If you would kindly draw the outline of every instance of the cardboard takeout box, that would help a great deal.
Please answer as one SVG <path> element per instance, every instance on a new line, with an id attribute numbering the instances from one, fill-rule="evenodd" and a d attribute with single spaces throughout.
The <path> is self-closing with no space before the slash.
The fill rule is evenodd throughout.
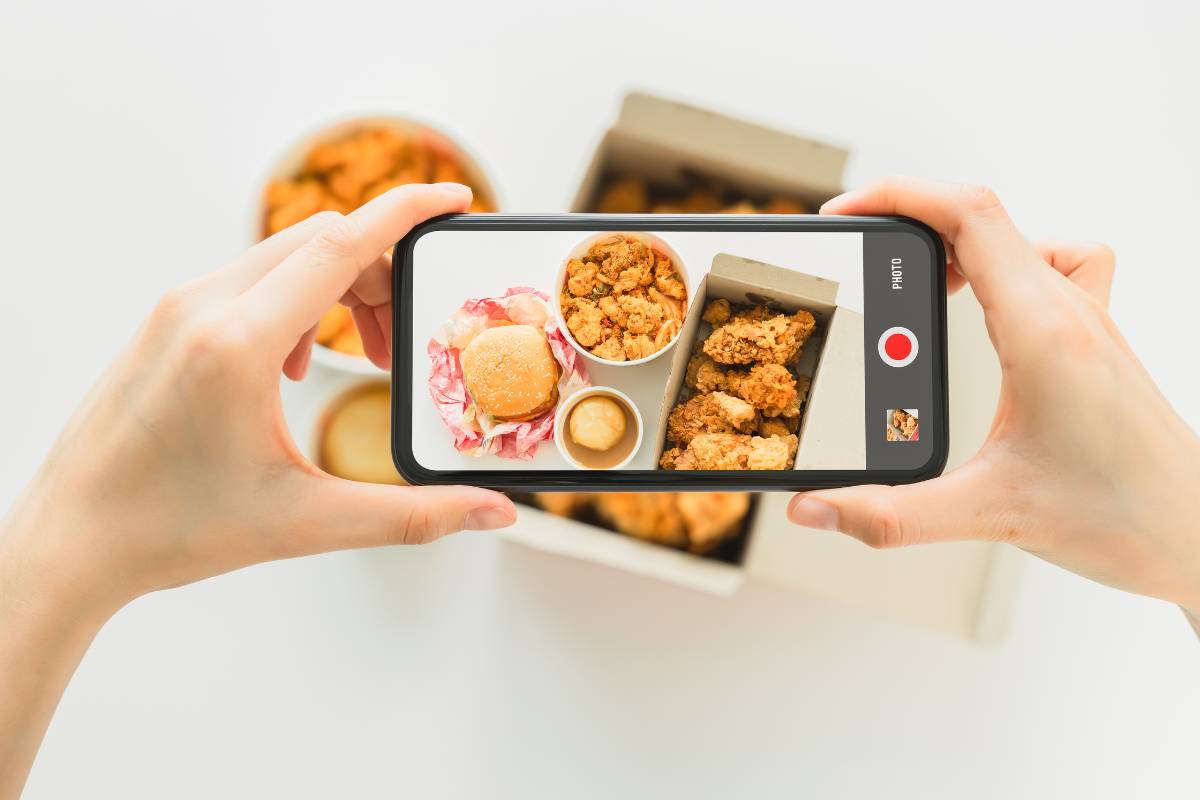
<path id="1" fill-rule="evenodd" d="M 522 506 L 518 524 L 504 533 L 508 538 L 545 551 L 578 558 L 710 593 L 731 594 L 747 579 L 817 596 L 885 618 L 969 639 L 994 639 L 1002 632 L 1012 598 L 1021 555 L 1007 546 L 977 542 L 959 542 L 886 551 L 875 551 L 841 534 L 798 528 L 785 520 L 789 493 L 763 493 L 735 564 L 714 560 L 627 537 L 590 525 Z M 613 174 L 637 173 L 658 184 L 682 185 L 692 173 L 710 177 L 753 196 L 778 193 L 817 205 L 840 192 L 846 150 L 682 104 L 637 93 L 626 96 L 617 123 L 600 139 L 570 210 L 591 211 L 602 182 Z M 949 302 L 950 469 L 970 457 L 986 437 L 999 393 L 999 365 L 989 342 L 978 305 L 966 290 Z M 862 439 L 862 401 L 848 401 L 863 391 L 861 373 L 855 377 L 841 351 L 862 353 L 862 327 L 835 321 L 814 357 L 818 370 L 806 408 L 796 466 L 827 467 L 846 453 L 864 453 L 865 442 L 845 451 L 845 441 L 823 441 L 823 431 L 848 431 Z M 796 293 L 835 316 L 847 310 L 836 306 L 836 287 L 796 286 Z M 695 335 L 695 322 L 673 356 L 684 360 Z M 709 292 L 728 279 L 721 264 L 713 264 L 717 275 Z M 689 311 L 703 310 L 698 298 Z"/>
<path id="2" fill-rule="evenodd" d="M 865 469 L 866 447 L 860 416 L 865 394 L 863 362 L 863 316 L 836 304 L 839 283 L 794 270 L 720 252 L 713 259 L 711 268 L 695 290 L 672 361 L 658 422 L 658 442 L 654 460 L 657 464 L 663 452 L 667 418 L 679 399 L 689 358 L 711 328 L 700 319 L 705 305 L 712 299 L 725 298 L 735 305 L 764 305 L 788 313 L 803 309 L 812 313 L 818 325 L 805 346 L 795 372 L 812 378 L 800 425 L 796 469 Z"/>

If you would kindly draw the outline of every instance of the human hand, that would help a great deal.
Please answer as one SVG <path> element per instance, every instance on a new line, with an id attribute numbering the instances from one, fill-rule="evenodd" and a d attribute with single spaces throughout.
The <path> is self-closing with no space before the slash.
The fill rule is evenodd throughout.
<path id="1" fill-rule="evenodd" d="M 983 308 L 990 338 L 999 356 L 1003 375 L 1000 398 L 992 428 L 979 453 L 957 469 L 929 482 L 900 486 L 859 486 L 797 495 L 788 509 L 791 520 L 799 525 L 840 530 L 878 548 L 962 539 L 1005 541 L 1084 576 L 1113 586 L 1200 609 L 1200 513 L 1194 501 L 1200 494 L 1200 441 L 1160 393 L 1106 312 L 1115 261 L 1112 251 L 1102 245 L 1068 244 L 1031 245 L 1019 234 L 996 197 L 987 189 L 896 179 L 832 199 L 821 210 L 827 214 L 911 216 L 935 228 L 947 242 L 951 289 L 968 281 Z"/>
<path id="2" fill-rule="evenodd" d="M 320 471 L 300 455 L 282 417 L 278 387 L 280 370 L 296 379 L 306 372 L 317 319 L 340 298 L 351 307 L 371 360 L 387 365 L 390 346 L 391 267 L 381 255 L 415 224 L 438 214 L 465 210 L 471 191 L 455 184 L 396 188 L 346 216 L 327 211 L 265 240 L 214 273 L 167 293 L 133 340 L 84 401 L 0 531 L 0 556 L 22 565 L 23 585 L 90 594 L 93 607 L 114 609 L 142 593 L 190 582 L 259 562 L 346 548 L 427 542 L 456 530 L 503 527 L 516 518 L 512 503 L 500 493 L 469 487 L 421 488 L 376 486 L 340 480 Z"/>

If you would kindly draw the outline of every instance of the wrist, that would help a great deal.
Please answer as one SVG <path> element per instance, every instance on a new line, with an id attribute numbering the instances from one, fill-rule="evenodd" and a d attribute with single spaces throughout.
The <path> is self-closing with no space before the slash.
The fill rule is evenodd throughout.
<path id="1" fill-rule="evenodd" d="M 25 494 L 0 521 L 0 610 L 54 623 L 66 629 L 95 632 L 118 610 L 133 598 L 124 596 L 114 585 L 117 581 L 107 580 L 88 562 L 79 545 L 86 538 L 86 531 L 71 518 L 71 512 L 63 506 L 53 511 L 29 494 Z"/>

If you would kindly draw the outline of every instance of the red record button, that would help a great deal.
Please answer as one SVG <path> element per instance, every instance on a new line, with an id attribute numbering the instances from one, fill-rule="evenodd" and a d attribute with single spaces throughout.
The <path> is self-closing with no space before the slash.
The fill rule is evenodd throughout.
<path id="1" fill-rule="evenodd" d="M 887 364 L 894 367 L 904 367 L 911 363 L 916 357 L 918 350 L 917 339 L 911 330 L 903 327 L 893 327 L 884 331 L 878 341 L 878 351 L 881 359 Z"/>

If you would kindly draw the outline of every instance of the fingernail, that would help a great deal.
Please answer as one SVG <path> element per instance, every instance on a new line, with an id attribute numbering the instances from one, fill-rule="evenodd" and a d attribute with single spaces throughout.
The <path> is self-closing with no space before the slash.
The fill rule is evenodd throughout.
<path id="1" fill-rule="evenodd" d="M 838 524 L 838 516 L 837 509 L 832 505 L 815 497 L 805 496 L 798 496 L 789 504 L 788 517 L 793 523 L 805 527 L 828 530 L 837 530 Z"/>
<path id="2" fill-rule="evenodd" d="M 441 190 L 464 195 L 468 195 L 472 193 L 472 190 L 466 186 L 458 183 L 450 182 L 441 182 L 433 184 L 433 187 Z"/>
<path id="3" fill-rule="evenodd" d="M 494 507 L 490 508 L 480 508 L 470 511 L 465 518 L 463 526 L 464 530 L 489 530 L 507 527 L 515 522 L 515 516 L 512 511 L 503 508 Z"/>
<path id="4" fill-rule="evenodd" d="M 851 190 L 843 193 L 829 200 L 822 204 L 818 212 L 818 213 L 822 214 L 826 213 L 826 208 L 837 203 L 841 203 L 853 198 L 857 195 L 861 193 L 859 190 Z"/>

